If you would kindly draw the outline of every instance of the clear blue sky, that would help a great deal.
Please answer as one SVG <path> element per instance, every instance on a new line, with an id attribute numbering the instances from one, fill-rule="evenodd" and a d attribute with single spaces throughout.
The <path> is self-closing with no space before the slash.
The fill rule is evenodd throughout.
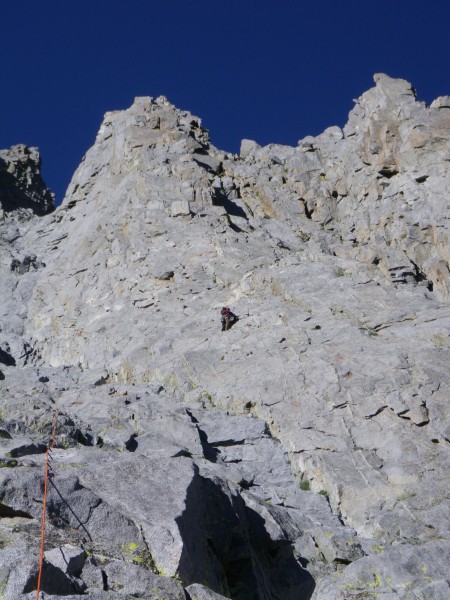
<path id="1" fill-rule="evenodd" d="M 72 174 L 95 137 L 105 111 L 127 108 L 136 96 L 162 94 L 178 106 L 202 118 L 204 126 L 210 130 L 213 143 L 224 150 L 237 152 L 242 138 L 254 139 L 261 144 L 273 142 L 294 145 L 304 136 L 318 134 L 328 126 L 344 124 L 354 99 L 373 85 L 372 75 L 377 71 L 409 80 L 416 88 L 419 99 L 429 102 L 437 96 L 450 94 L 450 0 L 211 0 L 15 0 L 1 3 L 1 38 L 0 148 L 19 143 L 38 146 L 43 157 L 43 177 L 61 200 Z"/>

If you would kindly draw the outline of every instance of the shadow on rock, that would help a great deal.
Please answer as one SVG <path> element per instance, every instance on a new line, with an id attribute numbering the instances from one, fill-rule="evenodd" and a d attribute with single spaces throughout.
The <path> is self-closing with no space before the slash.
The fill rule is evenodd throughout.
<path id="1" fill-rule="evenodd" d="M 244 210 L 236 203 L 228 197 L 224 191 L 216 188 L 213 195 L 212 202 L 214 206 L 222 206 L 226 211 L 228 215 L 239 217 L 248 220 L 248 217 Z"/>
<path id="2" fill-rule="evenodd" d="M 315 584 L 313 578 L 295 559 L 291 543 L 287 540 L 273 540 L 266 529 L 264 519 L 256 512 L 248 507 L 237 491 L 229 488 L 226 482 L 218 478 L 210 479 L 199 475 L 198 469 L 187 493 L 186 508 L 176 521 L 183 541 L 183 550 L 180 560 L 178 573 L 184 584 L 201 583 L 216 592 L 234 600 L 310 600 Z"/>
<path id="3" fill-rule="evenodd" d="M 0 363 L 4 364 L 6 366 L 16 366 L 16 361 L 12 355 L 8 352 L 0 348 Z"/>
<path id="4" fill-rule="evenodd" d="M 217 458 L 220 454 L 220 451 L 209 443 L 206 433 L 200 428 L 198 420 L 189 409 L 186 409 L 186 413 L 190 418 L 192 422 L 196 425 L 200 441 L 202 448 L 204 458 L 216 464 Z"/>
<path id="5" fill-rule="evenodd" d="M 21 208 L 30 209 L 37 215 L 42 216 L 51 212 L 54 210 L 53 198 L 50 191 L 46 188 L 44 183 L 41 179 L 36 168 L 40 166 L 40 162 L 30 153 L 30 149 L 24 147 L 22 151 L 24 153 L 22 157 L 30 157 L 28 162 L 30 169 L 27 177 L 17 177 L 8 171 L 9 164 L 0 157 L 0 207 L 6 212 L 11 212 Z M 12 156 L 13 161 L 17 163 L 18 156 Z M 34 176 L 30 175 L 34 170 Z"/>
<path id="6" fill-rule="evenodd" d="M 50 563 L 44 562 L 43 566 L 40 590 L 50 595 L 65 596 L 82 595 L 86 587 L 81 581 L 79 582 L 67 575 L 61 570 Z M 38 576 L 36 571 L 28 580 L 24 588 L 23 593 L 27 593 L 37 590 Z"/>
<path id="7" fill-rule="evenodd" d="M 68 501 L 67 497 L 72 495 L 78 491 L 83 491 L 84 489 L 79 483 L 77 479 L 63 481 L 60 485 L 64 483 L 68 485 L 68 489 L 64 490 L 57 486 L 51 477 L 48 481 L 55 493 L 54 499 L 50 498 L 48 502 L 48 511 L 51 522 L 57 527 L 65 527 L 71 525 L 83 531 L 89 541 L 92 541 L 92 537 L 85 524 L 74 509 L 73 504 Z M 89 498 L 87 501 L 83 499 L 84 503 L 89 502 Z"/>

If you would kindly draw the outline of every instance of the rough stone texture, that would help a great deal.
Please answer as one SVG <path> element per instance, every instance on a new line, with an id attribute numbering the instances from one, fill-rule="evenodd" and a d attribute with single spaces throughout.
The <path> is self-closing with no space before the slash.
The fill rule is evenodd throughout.
<path id="1" fill-rule="evenodd" d="M 62 206 L 49 215 L 31 217 L 30 206 L 4 209 L 0 221 L 0 591 L 6 600 L 31 597 L 36 578 L 44 460 L 57 401 L 58 421 L 49 494 L 46 548 L 50 572 L 44 578 L 43 597 L 144 598 L 224 597 L 239 600 L 443 599 L 449 596 L 450 508 L 448 503 L 450 294 L 448 199 L 450 179 L 450 112 L 448 96 L 436 99 L 429 107 L 417 101 L 409 83 L 377 74 L 374 87 L 357 100 L 345 128 L 331 127 L 319 136 L 304 138 L 296 148 L 243 141 L 239 157 L 214 149 L 198 118 L 171 105 L 165 98 L 138 98 L 130 109 L 106 114 L 95 143 L 74 175 Z M 71 545 L 87 561 L 71 572 L 54 558 Z M 220 333 L 220 307 L 228 305 L 240 319 L 229 331 Z M 0 179 L 2 202 L 24 188 L 16 168 L 16 181 Z M 44 208 L 49 194 L 43 189 L 33 199 Z"/>
<path id="2" fill-rule="evenodd" d="M 192 584 L 186 588 L 188 595 L 189 600 L 226 600 L 224 596 L 215 593 L 210 590 L 204 586 L 200 584 Z"/>
<path id="3" fill-rule="evenodd" d="M 41 160 L 38 149 L 21 145 L 16 145 L 7 150 L 0 150 L 0 218 L 4 218 L 4 213 L 10 213 L 14 211 L 15 216 L 23 217 L 31 212 L 38 215 L 44 215 L 54 210 L 54 196 L 46 186 L 40 175 Z"/>

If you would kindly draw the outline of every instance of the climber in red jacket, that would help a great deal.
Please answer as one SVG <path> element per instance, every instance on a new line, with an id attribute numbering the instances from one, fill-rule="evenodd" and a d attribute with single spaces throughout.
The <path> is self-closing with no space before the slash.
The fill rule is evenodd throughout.
<path id="1" fill-rule="evenodd" d="M 231 328 L 231 327 L 238 319 L 238 318 L 234 313 L 230 311 L 229 307 L 223 307 L 221 310 L 221 315 L 222 331 L 226 331 Z"/>

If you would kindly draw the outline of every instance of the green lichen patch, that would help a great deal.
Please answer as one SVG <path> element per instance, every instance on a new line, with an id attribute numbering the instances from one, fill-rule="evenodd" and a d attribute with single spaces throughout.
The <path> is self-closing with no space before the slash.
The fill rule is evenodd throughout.
<path id="1" fill-rule="evenodd" d="M 14 468 L 18 466 L 19 466 L 19 462 L 17 460 L 8 458 L 6 459 L 0 459 L 0 468 Z"/>
<path id="2" fill-rule="evenodd" d="M 120 546 L 125 559 L 130 562 L 146 569 L 157 575 L 162 575 L 161 571 L 156 564 L 149 550 L 141 547 L 135 542 L 131 542 Z"/>

